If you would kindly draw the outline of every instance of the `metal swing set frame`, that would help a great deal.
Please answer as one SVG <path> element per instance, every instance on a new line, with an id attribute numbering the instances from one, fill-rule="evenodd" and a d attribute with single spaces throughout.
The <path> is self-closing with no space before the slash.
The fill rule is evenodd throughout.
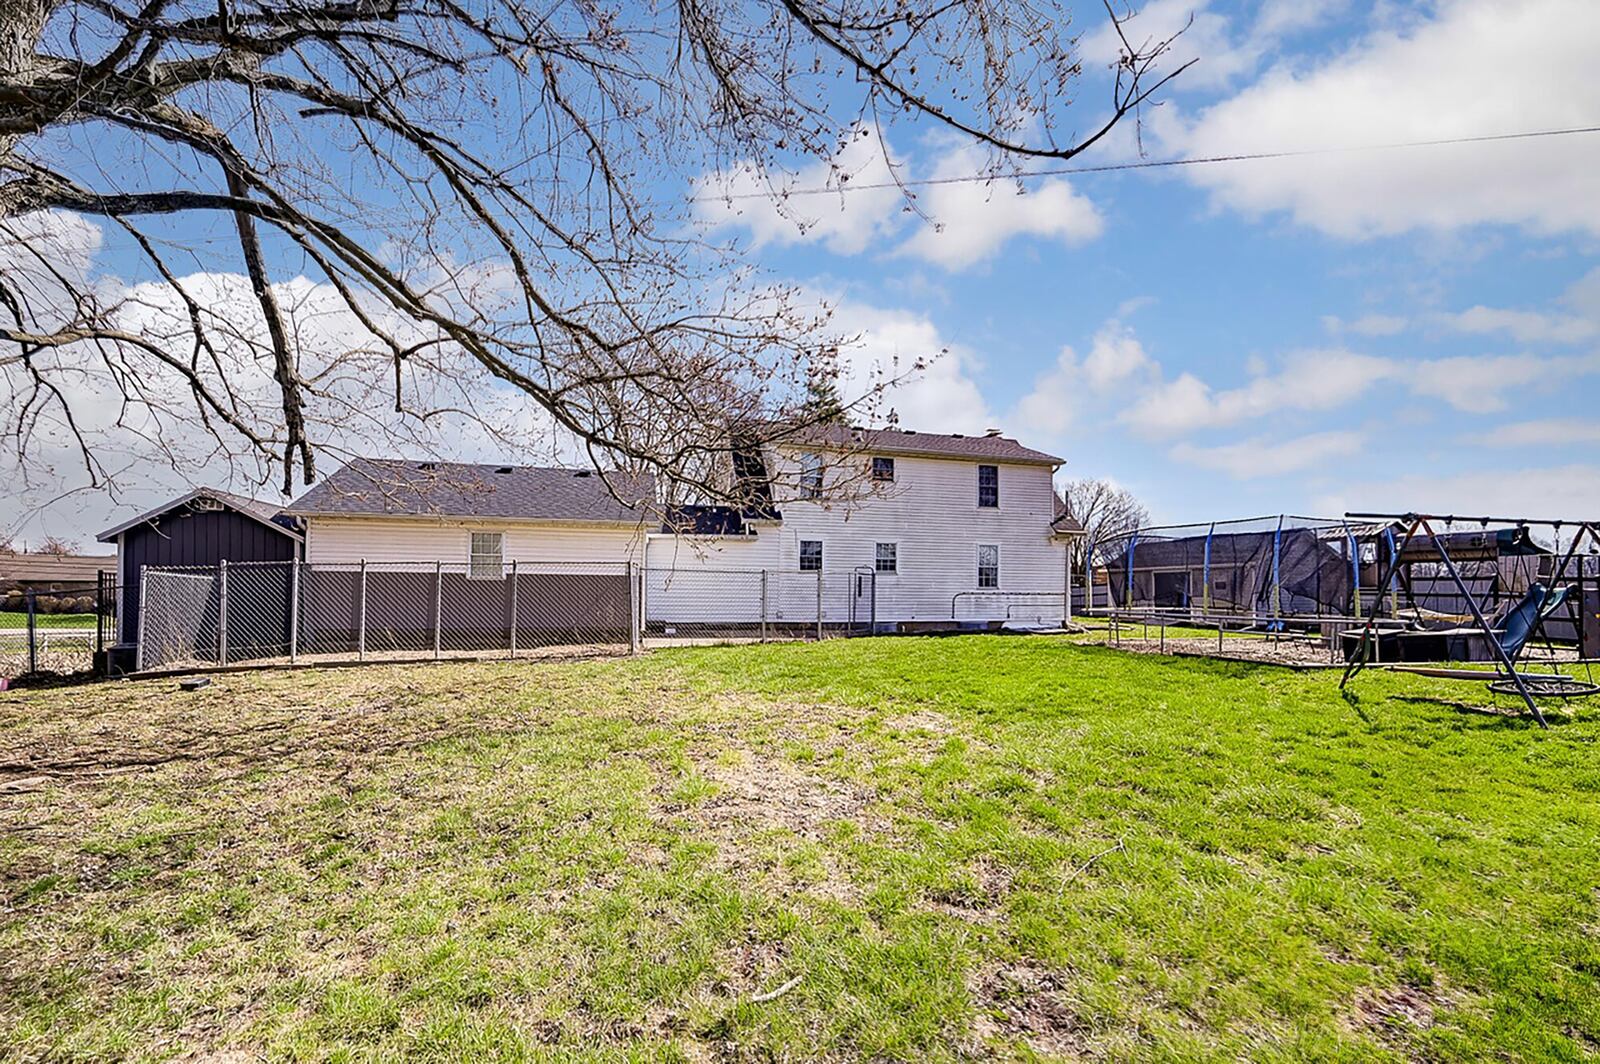
<path id="1" fill-rule="evenodd" d="M 1550 725 L 1535 698 L 1535 688 L 1560 698 L 1595 692 L 1574 686 L 1564 692 L 1558 687 L 1577 682 L 1562 673 L 1553 676 L 1530 674 L 1517 666 L 1521 646 L 1508 653 L 1490 619 L 1484 613 L 1446 547 L 1446 540 L 1433 526 L 1444 523 L 1447 535 L 1455 523 L 1477 524 L 1485 528 L 1492 524 L 1552 528 L 1559 544 L 1560 530 L 1569 527 L 1577 529 L 1564 554 L 1559 553 L 1551 580 L 1553 588 L 1558 586 L 1586 538 L 1600 550 L 1600 522 L 1421 514 L 1346 513 L 1347 520 L 1375 520 L 1400 524 L 1405 530 L 1397 548 L 1392 551 L 1379 587 L 1388 589 L 1400 570 L 1407 548 L 1420 533 L 1425 535 L 1470 611 L 1477 629 L 1481 631 L 1495 658 L 1496 670 L 1490 682 L 1491 689 L 1502 689 L 1507 683 L 1522 699 L 1531 715 L 1543 729 Z M 1381 595 L 1375 599 L 1361 630 L 1359 649 L 1347 662 L 1340 685 L 1341 690 L 1367 665 L 1381 608 Z M 1543 627 L 1546 615 L 1538 614 L 1523 646 Z M 1541 685 L 1547 682 L 1557 685 L 1557 691 L 1543 691 Z M 1581 602 L 1582 564 L 1580 559 L 1578 598 Z"/>

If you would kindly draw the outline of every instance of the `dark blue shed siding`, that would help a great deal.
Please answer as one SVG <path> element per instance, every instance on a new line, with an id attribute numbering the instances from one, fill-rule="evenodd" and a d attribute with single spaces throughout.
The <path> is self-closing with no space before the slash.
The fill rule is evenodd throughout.
<path id="1" fill-rule="evenodd" d="M 119 640 L 128 644 L 137 640 L 141 575 L 144 566 L 213 566 L 222 561 L 237 562 L 288 561 L 296 557 L 297 543 L 292 537 L 234 511 L 195 512 L 181 506 L 156 520 L 129 529 L 123 533 L 120 565 L 123 581 Z"/>

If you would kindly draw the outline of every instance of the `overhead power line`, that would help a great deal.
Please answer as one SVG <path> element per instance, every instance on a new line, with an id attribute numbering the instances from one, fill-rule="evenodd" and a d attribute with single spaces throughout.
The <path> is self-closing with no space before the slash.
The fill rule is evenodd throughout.
<path id="1" fill-rule="evenodd" d="M 833 187 L 818 187 L 766 192 L 720 194 L 704 193 L 691 198 L 691 202 L 765 199 L 837 194 L 842 192 L 921 187 L 1040 177 L 1064 176 L 1331 155 L 1524 140 L 1600 133 L 1600 126 L 1589 126 L 1351 146 L 1241 153 L 1196 157 L 1034 169 L 991 174 L 962 175 L 945 177 L 841 184 Z"/>

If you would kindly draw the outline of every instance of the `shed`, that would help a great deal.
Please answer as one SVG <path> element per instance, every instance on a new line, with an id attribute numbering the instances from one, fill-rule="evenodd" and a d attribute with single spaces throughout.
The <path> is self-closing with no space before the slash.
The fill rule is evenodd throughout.
<path id="1" fill-rule="evenodd" d="M 216 489 L 200 488 L 98 534 L 98 541 L 118 544 L 118 644 L 128 646 L 136 644 L 139 622 L 141 575 L 146 566 L 214 566 L 222 562 L 280 562 L 298 559 L 303 539 L 293 518 L 284 516 L 276 505 Z"/>

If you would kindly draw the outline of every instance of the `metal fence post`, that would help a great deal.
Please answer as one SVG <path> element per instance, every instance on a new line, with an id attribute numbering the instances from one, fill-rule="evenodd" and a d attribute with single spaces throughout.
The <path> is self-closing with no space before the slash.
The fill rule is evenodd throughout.
<path id="1" fill-rule="evenodd" d="M 761 574 L 760 600 L 761 612 L 760 642 L 766 643 L 768 636 L 768 570 L 762 569 Z"/>
<path id="2" fill-rule="evenodd" d="M 141 565 L 139 581 L 140 593 L 139 599 L 140 605 L 136 628 L 135 671 L 143 671 L 145 666 L 147 642 L 146 637 L 146 621 L 148 609 L 148 568 Z"/>
<path id="3" fill-rule="evenodd" d="M 26 593 L 29 673 L 38 672 L 37 645 L 36 591 L 31 589 Z"/>
<path id="4" fill-rule="evenodd" d="M 518 635 L 518 562 L 514 558 L 511 563 L 510 612 L 509 656 L 515 657 L 517 651 Z"/>
<path id="5" fill-rule="evenodd" d="M 299 632 L 300 562 L 298 558 L 291 560 L 290 586 L 289 593 L 289 659 L 291 664 L 296 664 Z"/>
<path id="6" fill-rule="evenodd" d="M 823 637 L 823 573 L 820 568 L 817 572 L 816 607 L 816 638 L 820 641 Z"/>
<path id="7" fill-rule="evenodd" d="M 358 639 L 358 660 L 364 660 L 366 647 L 367 623 L 367 563 L 364 558 L 360 560 L 359 577 Z"/>
<path id="8" fill-rule="evenodd" d="M 219 664 L 226 665 L 228 658 L 228 561 L 222 560 L 219 565 L 219 607 L 218 644 Z"/>
<path id="9" fill-rule="evenodd" d="M 641 640 L 639 612 L 637 608 L 640 596 L 636 590 L 635 577 L 635 563 L 630 559 L 625 563 L 629 594 L 629 630 L 630 652 L 636 654 L 640 651 Z"/>
<path id="10" fill-rule="evenodd" d="M 442 631 L 442 560 L 436 562 L 435 601 L 434 656 L 437 660 L 441 655 Z"/>

